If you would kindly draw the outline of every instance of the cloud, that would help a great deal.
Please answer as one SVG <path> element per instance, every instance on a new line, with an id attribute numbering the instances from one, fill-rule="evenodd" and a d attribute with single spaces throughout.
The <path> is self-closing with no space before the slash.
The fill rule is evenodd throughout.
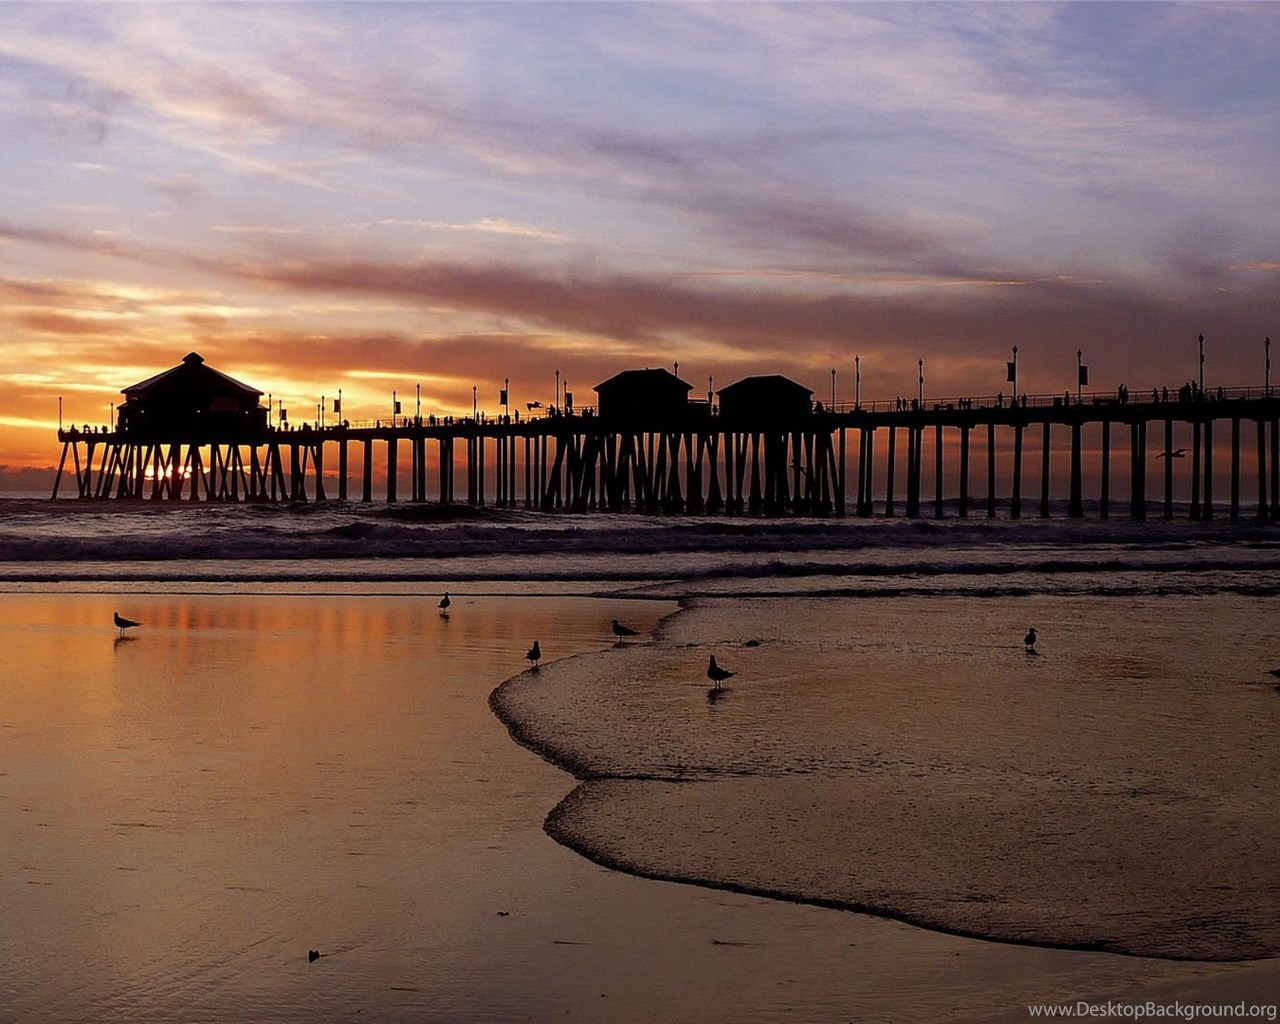
<path id="1" fill-rule="evenodd" d="M 502 218 L 483 218 L 463 223 L 453 223 L 445 221 L 384 218 L 377 223 L 388 226 L 424 228 L 434 230 L 472 232 L 516 236 L 554 243 L 562 243 L 569 240 L 565 234 L 509 221 Z"/>

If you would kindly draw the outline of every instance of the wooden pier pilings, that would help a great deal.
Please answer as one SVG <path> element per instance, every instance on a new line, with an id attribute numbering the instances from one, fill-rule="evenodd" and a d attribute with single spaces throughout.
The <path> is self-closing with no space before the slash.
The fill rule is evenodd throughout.
<path id="1" fill-rule="evenodd" d="M 1035 514 L 1050 517 L 1057 497 L 1061 515 L 1111 517 L 1117 494 L 1127 493 L 1130 519 L 1190 517 L 1280 522 L 1280 397 L 1243 389 L 1187 400 L 1132 402 L 1096 396 L 1074 401 L 1068 396 L 937 403 L 925 408 L 896 406 L 830 407 L 780 421 L 718 417 L 704 408 L 658 422 L 614 422 L 592 415 L 555 415 L 531 419 L 435 419 L 269 431 L 247 440 L 192 437 L 142 438 L 123 431 L 64 430 L 53 497 L 68 490 L 81 499 L 141 499 L 159 501 L 308 501 L 341 500 L 429 502 L 573 512 L 632 512 L 709 515 L 970 516 L 1024 516 L 1028 468 L 1039 491 Z M 1128 433 L 1129 460 L 1115 459 L 1116 430 Z M 1028 439 L 1041 449 L 1025 466 Z"/>

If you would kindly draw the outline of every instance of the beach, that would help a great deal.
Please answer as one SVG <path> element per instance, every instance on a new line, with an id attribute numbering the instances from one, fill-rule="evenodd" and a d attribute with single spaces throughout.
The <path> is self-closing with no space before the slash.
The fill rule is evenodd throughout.
<path id="1" fill-rule="evenodd" d="M 922 543 L 903 533 L 858 533 L 861 576 L 839 531 L 792 553 L 779 536 L 770 555 L 726 531 L 682 581 L 674 559 L 593 552 L 646 546 L 643 523 L 617 537 L 567 533 L 581 553 L 536 581 L 484 581 L 475 566 L 516 531 L 580 528 L 524 519 L 487 528 L 408 523 L 430 542 L 432 556 L 352 563 L 302 559 L 217 565 L 215 541 L 197 537 L 199 583 L 170 558 L 124 563 L 58 561 L 51 546 L 0 571 L 6 698 L 0 723 L 5 925 L 0 936 L 0 1018 L 27 1021 L 131 1020 L 1022 1021 L 1031 1005 L 1126 1000 L 1272 1001 L 1275 947 L 1273 723 L 1280 707 L 1267 660 L 1269 544 L 1192 552 L 1184 542 L 1127 552 L 1106 535 L 1092 548 L 1034 541 L 1036 574 L 1011 564 L 1008 544 L 939 551 L 943 572 L 921 575 Z M 165 551 L 193 518 L 116 519 L 126 549 Z M 360 530 L 314 518 L 306 527 L 322 546 Z M 708 702 L 707 656 L 738 673 Z M 115 610 L 143 623 L 121 640 L 110 622 Z M 617 617 L 640 634 L 617 645 L 608 626 Z M 523 655 L 537 638 L 546 659 L 534 674 Z M 1022 649 L 1027 626 L 1041 629 L 1035 656 Z M 300 534 L 300 520 L 279 516 L 271 528 Z M 453 600 L 447 620 L 436 607 L 445 588 Z M 71 582 L 29 578 L 64 571 Z"/>

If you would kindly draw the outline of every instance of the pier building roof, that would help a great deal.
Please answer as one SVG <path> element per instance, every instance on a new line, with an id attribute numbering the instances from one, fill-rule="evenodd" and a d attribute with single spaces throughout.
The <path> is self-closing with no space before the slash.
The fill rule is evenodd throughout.
<path id="1" fill-rule="evenodd" d="M 812 390 L 783 375 L 772 374 L 746 377 L 717 391 L 721 416 L 738 419 L 783 418 L 806 415 L 812 410 Z"/>
<path id="2" fill-rule="evenodd" d="M 134 437 L 162 440 L 193 439 L 250 439 L 266 432 L 266 410 L 258 404 L 263 392 L 208 366 L 198 353 L 191 352 L 176 366 L 123 389 L 126 400 L 119 408 L 118 426 L 121 431 Z"/>
<path id="3" fill-rule="evenodd" d="M 660 418 L 685 412 L 688 408 L 688 396 L 693 386 L 664 368 L 624 370 L 594 387 L 598 395 L 599 414 L 603 417 L 620 418 Z"/>

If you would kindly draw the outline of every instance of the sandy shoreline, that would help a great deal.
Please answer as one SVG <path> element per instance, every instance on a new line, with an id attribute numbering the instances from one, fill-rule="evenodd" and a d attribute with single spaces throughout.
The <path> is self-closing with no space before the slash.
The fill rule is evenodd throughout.
<path id="1" fill-rule="evenodd" d="M 806 877 L 815 848 L 801 841 L 783 869 L 744 870 L 742 860 L 726 875 L 723 861 L 733 861 L 735 847 L 769 851 L 768 860 L 778 858 L 780 835 L 772 828 L 718 835 L 705 827 L 709 817 L 722 816 L 750 822 L 763 802 L 774 818 L 786 817 L 793 828 L 804 819 L 795 810 L 822 788 L 811 778 L 789 776 L 765 780 L 724 778 L 675 740 L 664 750 L 664 737 L 643 730 L 642 723 L 664 713 L 643 691 L 659 677 L 679 705 L 686 705 L 704 646 L 741 661 L 751 653 L 720 629 L 707 630 L 707 621 L 693 625 L 686 611 L 666 620 L 647 654 L 611 652 L 606 657 L 668 661 L 649 676 L 630 664 L 629 687 L 616 687 L 617 666 L 604 666 L 604 656 L 587 654 L 551 667 L 549 674 L 534 680 L 521 676 L 498 689 L 490 700 L 516 739 L 576 776 L 581 783 L 547 815 L 546 828 L 553 837 L 602 865 L 646 877 L 854 911 L 922 925 L 971 949 L 976 939 L 986 950 L 1004 948 L 1018 961 L 1030 955 L 1037 961 L 1007 992 L 996 986 L 986 993 L 987 1009 L 971 1019 L 1027 1019 L 1026 1010 L 1004 1017 L 1000 999 L 1024 1003 L 1174 992 L 1186 1000 L 1264 999 L 1278 969 L 1276 961 L 1257 958 L 1271 938 L 1264 929 L 1261 947 L 1216 945 L 1211 927 L 1202 946 L 1195 932 L 1172 930 L 1156 921 L 1144 940 L 1158 955 L 1144 955 L 1082 921 L 1078 934 L 1031 931 L 1010 935 L 988 922 L 982 898 L 971 905 L 972 927 L 879 902 L 861 903 L 852 895 L 822 896 L 822 878 L 810 879 L 811 887 L 785 880 Z M 610 715 L 624 723 L 604 739 L 575 731 L 571 718 L 588 712 L 589 695 L 572 691 L 595 686 Z M 1194 867 L 1167 879 L 1171 903 L 1196 882 Z M 848 778 L 829 784 L 852 811 L 860 797 Z M 853 861 L 864 866 L 891 861 L 891 846 Z M 830 796 L 816 801 L 818 822 L 838 805 Z M 1075 965 L 1052 984 L 1036 980 L 1041 971 L 1052 977 L 1073 961 Z M 556 707 L 548 712 L 544 702 L 548 687 L 557 691 Z M 894 804 L 911 803 L 921 795 L 895 792 Z M 1087 855 L 1093 840 L 1086 836 L 1073 856 Z M 529 682 L 537 688 L 524 699 L 518 691 Z M 969 1013 L 958 1000 L 947 1014 Z M 897 828 L 881 815 L 885 831 L 894 835 Z M 1155 876 L 1168 873 L 1168 865 L 1154 864 Z M 811 843 L 814 820 L 803 824 Z"/>
<path id="2" fill-rule="evenodd" d="M 574 788 L 573 779 L 515 743 L 486 700 L 537 636 L 550 656 L 599 656 L 616 668 L 608 684 L 619 692 L 634 685 L 627 668 L 671 605 L 578 598 L 475 597 L 458 593 L 448 625 L 436 613 L 435 597 L 131 594 L 127 610 L 145 623 L 134 639 L 118 644 L 108 623 L 119 596 L 0 595 L 9 682 L 0 723 L 5 759 L 0 784 L 5 921 L 0 931 L 0 1004 L 22 1021 L 135 1020 L 421 1021 L 907 1021 L 1027 1019 L 1025 1003 L 1148 991 L 1261 991 L 1274 965 L 1229 968 L 971 941 L 864 915 L 640 878 L 599 867 L 547 838 L 542 820 Z M 680 617 L 665 620 L 658 634 L 696 665 L 703 652 L 678 630 Z M 603 631 L 616 615 L 646 635 L 615 649 Z M 691 721 L 706 723 L 705 680 L 688 679 Z M 546 664 L 540 681 L 561 685 L 571 660 Z"/>

